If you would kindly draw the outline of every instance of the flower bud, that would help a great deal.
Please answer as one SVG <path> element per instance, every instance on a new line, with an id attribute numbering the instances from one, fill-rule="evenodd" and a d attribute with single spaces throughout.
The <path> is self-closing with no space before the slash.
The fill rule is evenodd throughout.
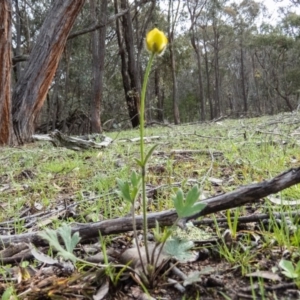
<path id="1" fill-rule="evenodd" d="M 168 43 L 168 40 L 164 33 L 156 28 L 152 29 L 154 30 L 149 31 L 146 37 L 146 47 L 148 51 L 154 54 L 161 55 L 163 54 L 165 50 Z"/>

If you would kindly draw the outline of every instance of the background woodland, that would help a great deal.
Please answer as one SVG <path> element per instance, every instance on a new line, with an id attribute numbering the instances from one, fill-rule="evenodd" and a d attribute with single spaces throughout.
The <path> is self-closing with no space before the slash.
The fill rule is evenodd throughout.
<path id="1" fill-rule="evenodd" d="M 0 38 L 0 144 L 20 144 L 30 141 L 33 132 L 47 133 L 56 129 L 68 134 L 100 133 L 104 130 L 131 128 L 139 125 L 139 98 L 143 74 L 149 54 L 144 48 L 144 38 L 147 31 L 157 26 L 167 34 L 169 42 L 165 55 L 157 59 L 153 68 L 147 93 L 147 105 L 146 118 L 149 125 L 153 122 L 170 123 L 201 122 L 228 116 L 232 118 L 256 116 L 296 110 L 299 103 L 300 79 L 300 14 L 296 13 L 298 4 L 292 1 L 279 9 L 277 21 L 270 19 L 269 12 L 263 3 L 249 0 L 232 2 L 225 0 L 139 0 L 101 0 L 52 1 L 40 0 L 4 0 L 0 5 L 0 25 L 2 32 Z"/>

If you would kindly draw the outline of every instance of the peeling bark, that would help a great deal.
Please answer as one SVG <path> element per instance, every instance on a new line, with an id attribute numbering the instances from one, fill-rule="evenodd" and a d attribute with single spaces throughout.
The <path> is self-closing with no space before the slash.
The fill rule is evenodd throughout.
<path id="1" fill-rule="evenodd" d="M 69 34 L 77 16 L 79 13 L 85 1 L 86 0 L 64 0 L 66 1 L 55 0 L 53 6 L 42 26 L 36 43 L 29 58 L 27 66 L 23 72 L 14 92 L 12 100 L 13 127 L 17 143 L 20 144 L 31 141 L 32 134 L 34 133 L 34 123 L 44 103 L 48 90 L 56 71 L 58 64 L 66 43 Z"/>

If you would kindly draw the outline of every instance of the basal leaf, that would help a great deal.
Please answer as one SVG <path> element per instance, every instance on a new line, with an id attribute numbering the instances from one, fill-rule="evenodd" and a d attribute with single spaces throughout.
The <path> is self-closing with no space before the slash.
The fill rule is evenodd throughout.
<path id="1" fill-rule="evenodd" d="M 199 212 L 205 207 L 204 203 L 194 203 L 199 200 L 200 192 L 197 186 L 194 186 L 187 194 L 186 198 L 184 200 L 184 195 L 181 189 L 178 190 L 177 194 L 173 198 L 173 203 L 179 218 L 182 218 L 187 217 Z"/>
<path id="2" fill-rule="evenodd" d="M 193 255 L 190 250 L 194 245 L 195 244 L 191 241 L 181 240 L 177 238 L 169 238 L 166 242 L 164 246 L 164 253 L 181 262 L 185 262 L 193 258 Z"/>
<path id="3" fill-rule="evenodd" d="M 176 196 L 173 197 L 173 201 L 175 209 L 176 209 L 177 213 L 183 210 L 184 206 L 184 197 L 183 192 L 180 188 L 177 192 Z"/>
<path id="4" fill-rule="evenodd" d="M 200 194 L 200 192 L 197 186 L 195 184 L 192 189 L 187 193 L 186 200 L 186 205 L 190 206 L 190 207 L 194 205 L 195 202 L 199 200 Z"/>
<path id="5" fill-rule="evenodd" d="M 200 272 L 201 271 L 194 271 L 190 273 L 185 280 L 184 279 L 183 286 L 193 285 L 191 284 L 193 284 L 201 281 Z"/>
<path id="6" fill-rule="evenodd" d="M 63 247 L 60 243 L 57 234 L 59 232 L 61 232 L 62 228 L 59 228 L 57 232 L 54 230 L 46 229 L 44 232 L 40 233 L 40 236 L 45 239 L 49 242 L 50 246 L 54 247 L 58 252 L 58 254 L 62 256 L 65 260 L 70 260 L 74 262 L 75 262 L 77 258 L 76 257 L 72 252 L 70 252 L 63 248 Z M 63 233 L 62 239 L 63 239 L 66 244 L 65 239 L 67 239 L 67 242 L 69 249 L 72 242 L 68 242 L 73 239 L 71 237 L 67 238 L 66 237 L 66 233 Z M 67 229 L 68 233 L 71 235 L 71 228 Z M 78 239 L 78 236 L 77 238 L 75 237 L 74 241 Z"/>
<path id="7" fill-rule="evenodd" d="M 191 214 L 195 214 L 201 211 L 206 207 L 206 203 L 200 203 L 202 202 L 198 203 L 197 203 L 193 205 L 192 210 L 193 208 L 193 213 Z"/>
<path id="8" fill-rule="evenodd" d="M 289 278 L 290 278 L 294 279 L 299 277 L 299 274 L 296 272 L 295 271 L 294 267 L 291 261 L 286 260 L 282 259 L 279 263 L 279 267 L 283 269 L 282 273 Z"/>
<path id="9" fill-rule="evenodd" d="M 58 230 L 58 232 L 62 238 L 64 242 L 66 249 L 68 252 L 73 253 L 73 250 L 80 240 L 79 233 L 77 232 L 72 235 L 71 230 L 71 226 L 68 225 L 64 223 Z"/>

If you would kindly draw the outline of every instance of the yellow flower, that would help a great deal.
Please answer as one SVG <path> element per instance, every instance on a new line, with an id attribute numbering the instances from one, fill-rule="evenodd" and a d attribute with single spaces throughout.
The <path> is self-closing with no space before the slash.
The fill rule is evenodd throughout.
<path id="1" fill-rule="evenodd" d="M 154 30 L 149 31 L 146 37 L 146 47 L 148 51 L 154 54 L 162 55 L 164 52 L 168 43 L 168 40 L 164 33 L 156 28 L 152 29 Z"/>

